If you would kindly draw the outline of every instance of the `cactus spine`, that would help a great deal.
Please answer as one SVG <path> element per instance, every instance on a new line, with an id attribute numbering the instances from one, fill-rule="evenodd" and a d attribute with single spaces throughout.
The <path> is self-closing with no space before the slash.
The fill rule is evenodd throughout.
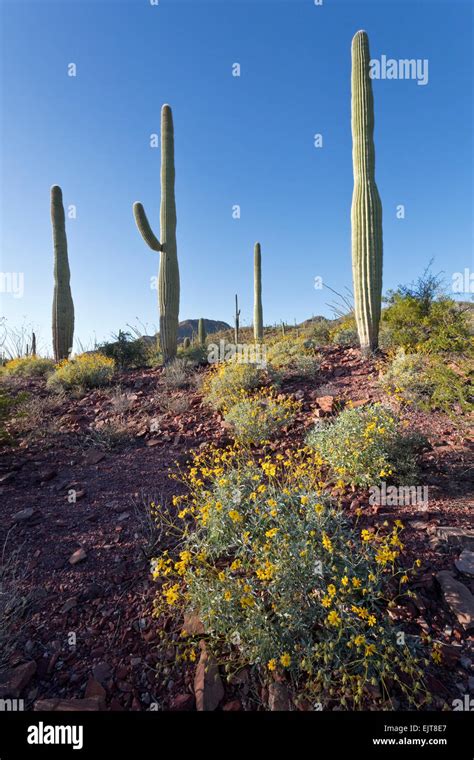
<path id="1" fill-rule="evenodd" d="M 74 327 L 74 308 L 70 286 L 70 271 L 68 259 L 67 240 L 65 226 L 65 218 L 61 188 L 55 184 L 51 189 L 51 216 L 53 235 L 54 257 L 54 286 L 52 316 L 53 349 L 55 360 L 60 361 L 67 358 L 72 350 Z"/>
<path id="2" fill-rule="evenodd" d="M 369 71 L 370 58 L 368 37 L 365 31 L 357 31 L 352 42 L 352 121 L 354 185 L 351 214 L 352 234 L 352 261 L 354 292 L 355 315 L 362 353 L 366 356 L 378 348 L 378 335 L 381 310 L 383 245 L 382 230 L 382 206 L 375 180 L 375 153 L 373 137 L 374 123 L 374 116 L 372 86 Z"/>
<path id="3" fill-rule="evenodd" d="M 133 207 L 136 224 L 144 240 L 152 250 L 160 252 L 160 262 L 158 284 L 158 294 L 160 317 L 160 344 L 165 364 L 175 358 L 177 350 L 178 324 L 180 287 L 176 237 L 176 210 L 174 189 L 175 181 L 174 152 L 174 132 L 171 106 L 164 104 L 161 111 L 161 204 L 160 213 L 161 243 L 155 236 L 148 221 L 143 205 L 137 201 Z"/>
<path id="4" fill-rule="evenodd" d="M 205 328 L 204 319 L 200 318 L 198 322 L 198 341 L 200 346 L 204 346 L 206 341 L 206 332 Z"/>
<path id="5" fill-rule="evenodd" d="M 263 317 L 261 293 L 261 248 L 260 243 L 256 242 L 254 248 L 254 340 L 260 342 L 263 340 Z"/>

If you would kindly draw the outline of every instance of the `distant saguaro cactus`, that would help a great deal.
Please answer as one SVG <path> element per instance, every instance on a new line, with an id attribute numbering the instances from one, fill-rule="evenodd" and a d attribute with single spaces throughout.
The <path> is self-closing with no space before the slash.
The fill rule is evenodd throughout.
<path id="1" fill-rule="evenodd" d="M 236 346 L 238 345 L 239 341 L 240 314 L 240 310 L 238 307 L 238 297 L 235 293 L 235 307 L 234 330 L 234 341 Z"/>
<path id="2" fill-rule="evenodd" d="M 255 341 L 263 341 L 263 321 L 262 300 L 261 295 L 262 291 L 261 276 L 261 248 L 260 243 L 256 242 L 254 248 L 254 337 Z"/>
<path id="3" fill-rule="evenodd" d="M 31 353 L 33 357 L 35 357 L 37 352 L 36 340 L 36 336 L 34 331 L 33 330 L 32 334 Z"/>
<path id="4" fill-rule="evenodd" d="M 175 199 L 174 132 L 171 106 L 164 104 L 161 111 L 161 207 L 160 211 L 161 243 L 155 236 L 148 221 L 143 205 L 138 202 L 134 203 L 133 210 L 137 226 L 144 240 L 153 251 L 160 252 L 160 262 L 158 284 L 158 295 L 160 315 L 160 343 L 165 364 L 175 358 L 177 349 L 180 285 L 176 237 L 176 210 Z"/>
<path id="5" fill-rule="evenodd" d="M 54 283 L 52 319 L 53 348 L 55 360 L 60 361 L 67 358 L 72 350 L 74 329 L 74 306 L 70 286 L 70 273 L 65 225 L 65 218 L 61 188 L 55 184 L 51 189 L 51 216 L 53 235 L 54 259 Z"/>
<path id="6" fill-rule="evenodd" d="M 378 348 L 378 335 L 381 312 L 383 243 L 382 230 L 382 206 L 375 180 L 375 151 L 373 138 L 374 122 L 374 113 L 372 87 L 369 71 L 370 58 L 368 37 L 365 31 L 358 31 L 352 41 L 352 121 L 354 185 L 351 212 L 352 234 L 352 260 L 355 315 L 362 354 L 366 356 Z"/>
<path id="7" fill-rule="evenodd" d="M 204 319 L 200 318 L 198 322 L 198 341 L 201 346 L 204 346 L 206 341 L 206 333 Z"/>

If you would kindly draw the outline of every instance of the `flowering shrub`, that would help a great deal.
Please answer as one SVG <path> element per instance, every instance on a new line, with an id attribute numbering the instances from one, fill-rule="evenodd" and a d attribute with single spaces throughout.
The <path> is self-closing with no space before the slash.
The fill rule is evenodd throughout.
<path id="1" fill-rule="evenodd" d="M 256 388 L 266 380 L 266 371 L 254 364 L 244 363 L 236 361 L 226 361 L 218 364 L 210 370 L 203 384 L 203 392 L 210 404 L 217 409 L 221 409 L 225 406 L 229 407 L 232 403 L 238 401 L 242 390 L 250 390 Z"/>
<path id="2" fill-rule="evenodd" d="M 2 373 L 12 376 L 31 377 L 43 376 L 54 370 L 55 364 L 53 360 L 51 359 L 34 356 L 25 356 L 27 357 L 18 358 L 8 361 L 2 369 Z"/>
<path id="3" fill-rule="evenodd" d="M 337 704 L 351 708 L 374 702 L 373 687 L 378 689 L 375 703 L 389 707 L 391 695 L 403 695 L 410 705 L 424 700 L 421 671 L 414 653 L 406 643 L 401 644 L 385 613 L 388 585 L 403 590 L 409 575 L 396 570 L 396 560 L 403 546 L 400 536 L 403 525 L 399 522 L 385 532 L 356 531 L 319 487 L 320 472 L 315 454 L 305 449 L 285 457 L 280 454 L 253 462 L 236 449 L 197 455 L 185 477 L 190 493 L 174 499 L 184 526 L 177 553 L 168 550 L 152 561 L 153 577 L 160 586 L 155 602 L 154 616 L 162 621 L 174 614 L 176 622 L 185 614 L 199 616 L 208 646 L 224 665 L 229 677 L 244 666 L 253 666 L 261 679 L 270 680 L 276 675 L 290 678 L 301 696 L 318 701 L 326 708 Z M 178 661 L 195 661 L 202 633 L 183 630 L 178 642 Z M 163 631 L 163 646 L 167 647 L 169 634 Z"/>
<path id="4" fill-rule="evenodd" d="M 239 400 L 224 412 L 224 420 L 231 424 L 236 440 L 245 445 L 253 444 L 258 445 L 271 438 L 284 426 L 291 424 L 301 404 L 282 394 L 277 394 L 271 389 L 264 388 L 251 394 L 245 391 L 241 391 Z"/>
<path id="5" fill-rule="evenodd" d="M 414 460 L 414 453 L 421 443 L 421 437 L 402 433 L 400 424 L 391 411 L 379 403 L 364 408 L 346 409 L 331 423 L 323 427 L 315 427 L 307 436 L 307 444 L 319 453 L 323 462 L 329 467 L 339 486 L 353 486 L 370 487 L 378 484 L 390 478 L 406 485 L 417 475 Z"/>
<path id="6" fill-rule="evenodd" d="M 105 385 L 111 381 L 114 373 L 115 364 L 113 359 L 106 357 L 99 353 L 89 353 L 80 355 L 71 360 L 65 360 L 57 365 L 55 371 L 48 379 L 47 385 L 53 389 L 60 387 L 67 389 L 81 387 L 87 388 Z"/>
<path id="7" fill-rule="evenodd" d="M 296 363 L 305 357 L 314 357 L 316 342 L 303 334 L 296 335 L 294 331 L 286 336 L 274 338 L 267 348 L 267 359 L 271 366 L 278 370 L 287 368 L 291 365 Z"/>
<path id="8" fill-rule="evenodd" d="M 424 410 L 439 409 L 449 414 L 454 414 L 456 405 L 463 411 L 473 410 L 472 372 L 472 363 L 467 359 L 449 365 L 443 360 L 435 356 L 417 353 L 405 353 L 404 349 L 400 348 L 391 362 L 380 375 L 379 379 L 381 386 L 389 395 L 393 395 L 397 400 L 403 403 L 412 403 Z"/>

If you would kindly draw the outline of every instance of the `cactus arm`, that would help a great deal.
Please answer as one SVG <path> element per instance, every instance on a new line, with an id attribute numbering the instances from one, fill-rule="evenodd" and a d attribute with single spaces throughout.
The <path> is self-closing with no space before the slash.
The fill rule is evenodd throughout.
<path id="1" fill-rule="evenodd" d="M 135 202 L 133 206 L 133 211 L 136 224 L 138 229 L 147 245 L 154 251 L 159 252 L 163 249 L 161 244 L 154 234 L 150 225 L 143 205 L 139 202 Z"/>

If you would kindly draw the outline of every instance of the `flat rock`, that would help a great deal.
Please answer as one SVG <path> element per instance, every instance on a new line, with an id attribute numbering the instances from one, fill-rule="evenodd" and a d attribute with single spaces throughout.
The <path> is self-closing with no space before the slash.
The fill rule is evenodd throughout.
<path id="1" fill-rule="evenodd" d="M 86 559 L 87 555 L 86 551 L 82 548 L 80 548 L 74 552 L 69 558 L 69 562 L 72 566 Z"/>
<path id="2" fill-rule="evenodd" d="M 183 693 L 175 696 L 171 702 L 170 708 L 174 711 L 189 711 L 193 709 L 195 703 L 195 699 L 193 695 L 189 693 Z"/>
<path id="3" fill-rule="evenodd" d="M 192 612 L 185 612 L 183 624 L 182 629 L 182 633 L 188 635 L 200 635 L 205 633 L 204 627 L 198 615 Z"/>
<path id="4" fill-rule="evenodd" d="M 204 642 L 201 642 L 201 655 L 196 670 L 194 681 L 194 688 L 197 711 L 212 711 L 216 709 L 224 696 L 224 688 L 219 673 L 218 666 L 215 660 L 207 651 Z"/>
<path id="5" fill-rule="evenodd" d="M 316 398 L 315 401 L 323 412 L 330 414 L 333 412 L 335 397 L 330 395 L 321 396 Z"/>
<path id="6" fill-rule="evenodd" d="M 47 699 L 37 700 L 34 705 L 34 711 L 76 712 L 81 711 L 99 711 L 103 709 L 101 698 L 95 696 L 82 699 Z"/>
<path id="7" fill-rule="evenodd" d="M 84 459 L 84 464 L 89 465 L 93 465 L 97 464 L 105 458 L 105 453 L 99 450 L 91 450 L 85 454 Z"/>
<path id="8" fill-rule="evenodd" d="M 455 565 L 458 571 L 464 574 L 474 577 L 474 552 L 467 549 L 464 549 L 457 560 L 455 560 Z"/>
<path id="9" fill-rule="evenodd" d="M 101 662 L 92 667 L 92 672 L 95 680 L 102 684 L 108 680 L 112 677 L 112 670 L 110 666 L 105 662 Z"/>
<path id="10" fill-rule="evenodd" d="M 455 579 L 449 571 L 441 571 L 436 574 L 436 578 L 441 588 L 445 602 L 450 608 L 456 617 L 460 625 L 466 630 L 468 630 L 474 627 L 474 597 L 466 586 Z"/>
<path id="11" fill-rule="evenodd" d="M 3 673 L 2 677 L 0 677 L 0 697 L 4 697 L 19 698 L 23 690 L 30 682 L 36 671 L 37 666 L 34 660 L 21 664 Z"/>
<path id="12" fill-rule="evenodd" d="M 34 512 L 34 508 L 26 508 L 22 510 L 21 510 L 14 515 L 12 519 L 13 519 L 13 522 L 21 522 L 29 519 L 33 516 Z"/>
<path id="13" fill-rule="evenodd" d="M 106 692 L 104 688 L 101 683 L 97 680 L 91 677 L 88 681 L 84 695 L 86 699 L 91 698 L 97 697 L 100 701 L 101 709 L 105 709 L 106 701 Z"/>
<path id="14" fill-rule="evenodd" d="M 453 527 L 449 526 L 439 526 L 437 533 L 438 537 L 443 540 L 448 542 L 451 545 L 456 546 L 474 551 L 474 529 L 469 529 L 456 526 Z"/>
<path id="15" fill-rule="evenodd" d="M 270 684 L 268 694 L 268 703 L 270 711 L 290 711 L 290 703 L 288 691 L 286 685 L 280 682 L 275 681 Z"/>

